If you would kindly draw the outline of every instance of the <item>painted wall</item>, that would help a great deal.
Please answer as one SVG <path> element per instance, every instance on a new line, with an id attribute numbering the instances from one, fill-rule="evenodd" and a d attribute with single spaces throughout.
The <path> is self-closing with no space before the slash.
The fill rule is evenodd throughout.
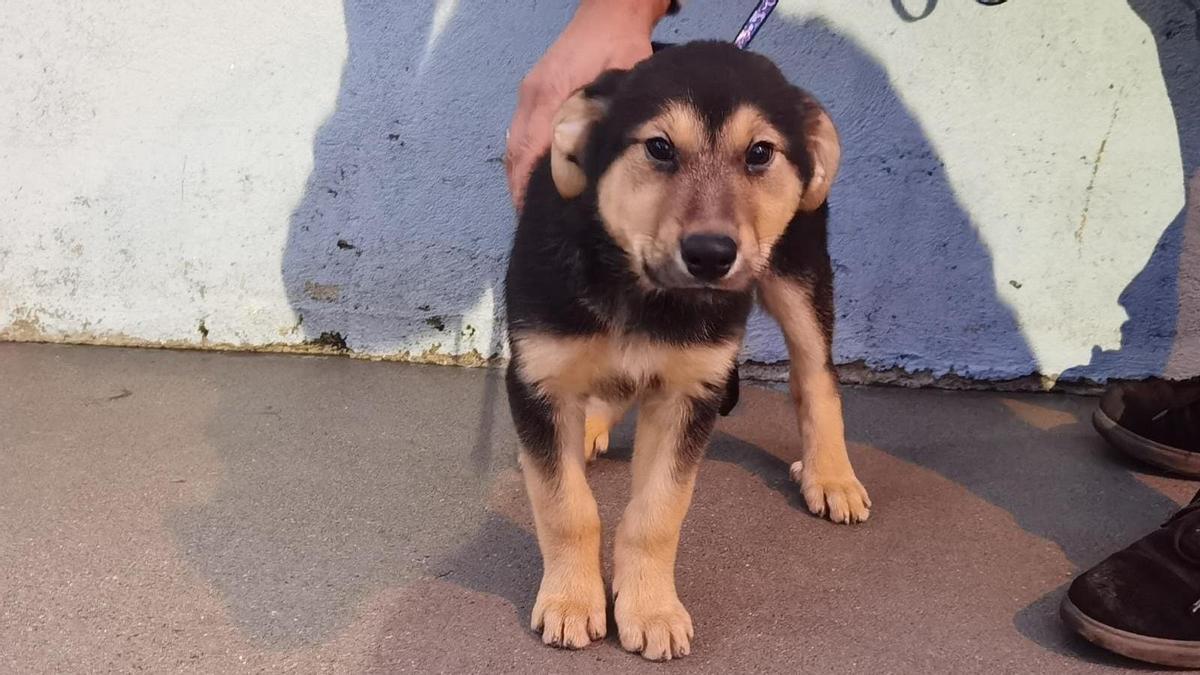
<path id="1" fill-rule="evenodd" d="M 574 3 L 320 1 L 188 3 L 11 0 L 0 5 L 0 201 L 0 338 L 187 345 L 294 346 L 317 340 L 367 354 L 472 361 L 498 352 L 497 301 L 512 225 L 500 159 L 516 83 L 568 19 Z M 1077 379 L 1200 374 L 1200 28 L 1189 0 L 1065 0 L 984 7 L 968 0 L 877 0 L 848 6 L 839 0 L 785 0 L 754 45 L 827 104 L 843 132 L 844 167 L 833 195 L 832 249 L 837 271 L 837 361 L 1001 380 L 1037 372 Z M 732 37 L 752 2 L 694 0 L 682 15 L 660 25 L 659 40 Z M 778 331 L 761 315 L 754 321 L 744 356 L 767 362 L 786 358 Z"/>

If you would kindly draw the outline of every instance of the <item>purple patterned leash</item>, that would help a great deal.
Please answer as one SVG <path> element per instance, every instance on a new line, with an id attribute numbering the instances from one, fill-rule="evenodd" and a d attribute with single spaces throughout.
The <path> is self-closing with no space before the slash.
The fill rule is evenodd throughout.
<path id="1" fill-rule="evenodd" d="M 777 5 L 779 0 L 760 0 L 758 4 L 745 22 L 734 41 L 734 45 L 740 49 L 746 49 Z"/>
<path id="2" fill-rule="evenodd" d="M 734 45 L 740 49 L 746 49 L 777 5 L 779 0 L 761 0 L 747 19 L 734 40 Z M 992 6 L 1002 4 L 1008 0 L 977 0 L 980 4 Z M 1200 35 L 1200 24 L 1197 29 Z"/>

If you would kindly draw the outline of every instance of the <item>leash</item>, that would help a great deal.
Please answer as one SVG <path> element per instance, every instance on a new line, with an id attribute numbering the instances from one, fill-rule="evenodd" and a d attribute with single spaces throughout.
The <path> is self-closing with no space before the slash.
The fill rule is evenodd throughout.
<path id="1" fill-rule="evenodd" d="M 744 23 L 734 40 L 734 45 L 740 49 L 746 49 L 759 31 L 778 3 L 778 0 L 761 0 Z"/>
<path id="2" fill-rule="evenodd" d="M 777 6 L 779 0 L 760 0 L 739 31 L 733 42 L 738 49 L 746 49 Z M 976 0 L 981 4 L 988 6 L 1000 5 L 1007 0 Z"/>

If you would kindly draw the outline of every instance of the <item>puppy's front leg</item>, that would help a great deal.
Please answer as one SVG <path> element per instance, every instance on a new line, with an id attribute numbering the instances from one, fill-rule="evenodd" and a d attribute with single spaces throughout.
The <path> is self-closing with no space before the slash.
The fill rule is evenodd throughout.
<path id="1" fill-rule="evenodd" d="M 689 654 L 693 629 L 690 616 L 679 600 L 676 592 L 674 570 L 681 525 L 690 503 L 697 469 L 712 430 L 719 402 L 715 391 L 710 397 L 695 399 L 677 394 L 654 395 L 641 404 L 634 445 L 632 497 L 617 531 L 614 552 L 614 613 L 623 647 L 653 660 L 664 660 Z"/>
<path id="2" fill-rule="evenodd" d="M 514 359 L 510 363 L 507 379 L 510 407 L 521 444 L 520 461 L 534 516 L 538 542 L 543 560 L 543 576 L 532 614 L 531 628 L 541 631 L 544 644 L 580 649 L 606 634 L 606 602 L 600 564 L 600 522 L 596 503 L 586 482 L 583 446 L 584 434 L 584 412 L 582 399 L 571 400 L 547 395 L 523 380 Z"/>
<path id="3" fill-rule="evenodd" d="M 791 475 L 799 483 L 809 510 L 818 515 L 827 515 L 835 522 L 849 523 L 863 521 L 869 517 L 870 498 L 852 468 L 846 447 L 840 394 L 830 355 L 832 331 L 832 300 L 830 287 L 815 287 L 796 277 L 772 274 L 759 281 L 760 298 L 767 311 L 781 324 L 791 361 L 789 382 L 802 436 L 801 461 L 792 464 Z M 817 302 L 825 306 L 829 315 L 822 319 L 817 310 Z"/>

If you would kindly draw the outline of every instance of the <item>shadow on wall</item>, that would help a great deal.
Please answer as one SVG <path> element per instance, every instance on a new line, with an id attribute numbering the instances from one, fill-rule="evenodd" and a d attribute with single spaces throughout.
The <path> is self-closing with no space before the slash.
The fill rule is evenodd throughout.
<path id="1" fill-rule="evenodd" d="M 834 358 L 839 362 L 863 360 L 870 366 L 946 372 L 983 379 L 1009 379 L 1037 372 L 1037 363 L 1010 308 L 997 296 L 990 253 L 948 182 L 945 167 L 916 120 L 897 95 L 884 68 L 854 42 L 819 21 L 794 22 L 783 20 L 768 24 L 754 47 L 775 59 L 793 81 L 813 92 L 830 110 L 844 141 L 843 165 L 832 199 L 831 250 L 836 276 L 837 341 Z M 753 337 L 760 342 L 775 328 L 758 316 Z"/>
<path id="2" fill-rule="evenodd" d="M 568 18 L 572 3 L 519 7 L 488 3 L 378 3 L 350 0 L 344 5 L 349 48 L 336 109 L 317 134 L 312 176 L 290 223 L 282 274 L 304 338 L 368 353 L 437 357 L 475 352 L 474 359 L 500 353 L 499 292 L 513 221 L 504 184 L 501 155 L 516 82 Z M 779 14 L 758 36 L 754 49 L 773 58 L 793 81 L 811 90 L 829 106 L 842 131 L 846 155 L 833 203 L 831 250 L 837 274 L 837 361 L 992 379 L 1013 379 L 1039 370 L 1011 309 L 997 295 L 990 255 L 948 183 L 943 163 L 891 86 L 886 70 L 861 48 L 820 21 L 797 22 Z M 1186 209 L 1166 228 L 1152 257 L 1119 299 L 1129 314 L 1119 350 L 1095 352 L 1089 364 L 1067 371 L 1066 379 L 1164 373 L 1175 342 L 1200 341 L 1200 327 L 1186 328 L 1177 317 L 1196 314 L 1200 282 L 1187 269 L 1200 267 L 1200 234 L 1187 238 Z M 1187 1 L 1130 0 L 1155 34 L 1176 116 L 1186 175 L 1197 173 L 1200 131 L 1187 111 L 1197 109 L 1194 13 Z M 743 20 L 744 7 L 714 0 L 696 0 L 682 16 L 662 23 L 657 38 L 672 42 L 728 36 Z M 755 315 L 747 341 L 751 358 L 768 361 L 787 358 L 776 326 L 763 315 Z M 1177 344 L 1176 369 L 1194 370 L 1200 346 Z M 529 36 L 516 45 L 501 36 L 510 34 Z"/>
<path id="3" fill-rule="evenodd" d="M 344 7 L 348 49 L 335 109 L 316 135 L 313 167 L 303 198 L 291 217 L 282 266 L 283 281 L 304 340 L 370 354 L 407 354 L 422 360 L 462 357 L 474 364 L 502 353 L 502 283 L 514 222 L 503 172 L 504 133 L 514 104 L 518 76 L 532 65 L 570 17 L 571 2 L 548 7 L 446 1 L 380 3 L 367 0 L 346 0 Z M 486 381 L 469 464 L 477 477 L 489 470 L 496 400 L 502 399 L 500 378 L 488 377 Z"/>
<path id="4" fill-rule="evenodd" d="M 501 3 L 383 3 L 349 0 L 344 4 L 348 51 L 335 110 L 318 132 L 314 149 L 314 167 L 303 197 L 290 222 L 282 273 L 290 302 L 306 339 L 369 353 L 388 354 L 413 350 L 431 356 L 478 351 L 483 358 L 498 353 L 502 337 L 492 324 L 514 222 L 503 176 L 503 136 L 515 97 L 515 73 L 524 71 L 567 17 L 568 7 L 538 13 Z M 515 45 L 504 36 L 531 32 L 543 31 Z"/>
<path id="5" fill-rule="evenodd" d="M 351 0 L 345 6 L 349 50 L 336 109 L 319 131 L 314 150 L 314 168 L 303 198 L 291 220 L 282 274 L 304 338 L 375 354 L 414 352 L 417 357 L 478 350 L 483 357 L 498 353 L 503 337 L 494 318 L 513 222 L 503 179 L 503 133 L 511 111 L 516 81 L 568 18 L 571 3 L 536 9 L 490 3 L 459 3 L 447 17 L 431 3 L 382 4 Z M 834 203 L 832 252 L 838 276 L 838 360 L 990 378 L 1010 378 L 1034 372 L 1037 366 L 1011 311 L 996 296 L 989 254 L 949 186 L 941 161 L 890 85 L 885 71 L 857 46 L 819 21 L 796 23 L 778 15 L 757 38 L 755 49 L 774 58 L 789 77 L 826 101 L 843 132 L 846 156 Z M 675 42 L 708 37 L 724 26 L 732 33 L 744 18 L 744 6 L 700 0 L 679 18 L 662 23 L 658 37 Z M 756 359 L 786 358 L 777 327 L 761 314 L 753 322 L 747 347 Z M 529 35 L 516 46 L 501 35 Z"/>
<path id="6" fill-rule="evenodd" d="M 1130 378 L 1164 374 L 1185 376 L 1200 374 L 1200 206 L 1196 203 L 1200 195 L 1200 4 L 1192 0 L 1129 0 L 1130 8 L 1145 22 L 1156 43 L 1159 62 L 1175 118 L 1187 198 L 1183 209 L 1166 227 L 1143 270 L 1128 285 L 1118 300 L 1127 313 L 1119 349 L 1105 351 L 1095 347 L 1090 363 L 1063 373 L 1066 379 L 1092 378 L 1101 379 L 1113 373 Z"/>

